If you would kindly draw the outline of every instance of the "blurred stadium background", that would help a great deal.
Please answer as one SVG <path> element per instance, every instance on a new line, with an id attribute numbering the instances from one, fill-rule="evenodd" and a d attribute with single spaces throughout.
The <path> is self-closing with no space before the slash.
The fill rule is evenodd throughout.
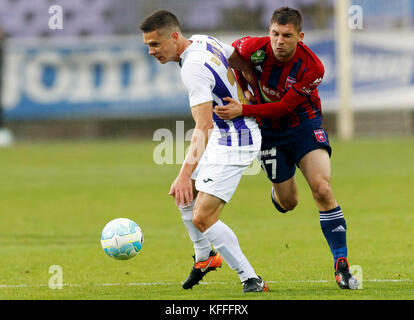
<path id="1" fill-rule="evenodd" d="M 158 9 L 173 10 L 181 20 L 185 35 L 208 33 L 230 43 L 241 35 L 266 35 L 270 17 L 275 8 L 286 5 L 300 9 L 304 16 L 305 41 L 322 59 L 326 68 L 324 80 L 319 88 L 325 117 L 325 128 L 334 136 L 337 132 L 337 116 L 341 102 L 339 98 L 335 42 L 342 39 L 335 34 L 336 21 L 335 8 L 341 0 L 164 0 L 0 0 L 0 26 L 3 36 L 2 96 L 3 119 L 1 125 L 11 132 L 16 141 L 43 139 L 151 137 L 155 128 L 175 128 L 175 120 L 185 120 L 191 128 L 186 92 L 179 77 L 177 64 L 161 66 L 147 55 L 138 27 L 139 23 L 149 14 Z M 352 92 L 350 99 L 354 122 L 352 130 L 355 136 L 412 136 L 414 132 L 414 6 L 414 0 L 349 0 L 349 5 L 356 5 L 361 9 L 360 26 L 350 30 L 352 42 L 351 70 Z M 63 28 L 54 30 L 49 27 L 49 21 L 53 14 L 48 11 L 53 4 L 62 7 Z M 355 14 L 351 11 L 346 13 L 351 21 Z"/>

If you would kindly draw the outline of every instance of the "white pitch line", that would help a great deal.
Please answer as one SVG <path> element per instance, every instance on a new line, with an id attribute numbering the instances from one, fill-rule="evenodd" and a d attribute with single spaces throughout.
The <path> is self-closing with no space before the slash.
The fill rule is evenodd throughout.
<path id="1" fill-rule="evenodd" d="M 89 285 L 87 284 L 75 284 L 65 283 L 61 285 L 64 287 L 85 287 L 89 286 L 98 287 L 105 287 L 128 286 L 164 286 L 177 285 L 181 283 L 177 282 L 133 282 L 131 283 L 94 283 Z M 266 282 L 271 284 L 286 283 L 323 283 L 334 282 L 334 280 L 324 280 L 319 280 L 271 280 Z M 35 288 L 48 287 L 48 284 L 32 284 L 34 285 L 26 284 L 0 284 L 0 288 Z M 413 279 L 364 279 L 363 282 L 391 282 L 395 283 L 408 282 L 413 282 Z M 234 281 L 218 281 L 214 282 L 200 282 L 200 285 L 229 284 L 234 284 Z"/>

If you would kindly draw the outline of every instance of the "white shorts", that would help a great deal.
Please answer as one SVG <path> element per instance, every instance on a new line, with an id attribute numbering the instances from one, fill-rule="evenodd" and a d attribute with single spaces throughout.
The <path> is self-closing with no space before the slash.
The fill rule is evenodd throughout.
<path id="1" fill-rule="evenodd" d="M 248 166 L 244 165 L 229 165 L 207 164 L 203 164 L 198 166 L 192 176 L 192 178 L 196 181 L 195 186 L 197 190 L 217 197 L 228 203 L 235 191 L 239 183 L 244 171 Z"/>
<path id="2" fill-rule="evenodd" d="M 257 156 L 260 150 L 260 144 L 245 150 L 238 150 L 235 154 L 237 155 L 229 157 L 228 153 L 214 147 L 207 147 L 205 153 L 199 163 L 191 178 L 196 181 L 195 188 L 199 191 L 204 192 L 217 197 L 228 203 L 229 202 L 237 187 L 243 174 L 244 170 L 248 168 L 252 162 Z"/>

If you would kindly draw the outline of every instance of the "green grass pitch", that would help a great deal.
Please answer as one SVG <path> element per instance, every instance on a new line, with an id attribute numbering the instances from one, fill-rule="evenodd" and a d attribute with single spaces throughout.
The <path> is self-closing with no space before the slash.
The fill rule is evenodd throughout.
<path id="1" fill-rule="evenodd" d="M 332 182 L 335 194 L 347 220 L 349 259 L 351 265 L 359 265 L 362 271 L 363 289 L 354 291 L 339 289 L 334 281 L 332 256 L 320 229 L 318 212 L 305 181 L 298 170 L 299 204 L 293 212 L 283 215 L 276 212 L 270 201 L 270 185 L 263 173 L 244 177 L 231 201 L 221 214 L 221 219 L 235 231 L 243 250 L 258 274 L 268 281 L 271 292 L 256 294 L 242 294 L 238 275 L 225 264 L 216 272 L 209 273 L 201 284 L 188 291 L 182 290 L 181 285 L 191 268 L 193 249 L 173 199 L 168 196 L 169 188 L 179 169 L 179 165 L 155 165 L 153 159 L 153 151 L 158 142 L 123 140 L 95 142 L 21 143 L 0 150 L 0 299 L 83 299 L 161 300 L 240 299 L 278 300 L 315 299 L 414 299 L 414 293 L 414 215 L 414 140 L 410 138 L 395 139 L 362 139 L 351 142 L 332 141 Z M 144 232 L 145 242 L 140 254 L 129 261 L 117 261 L 106 256 L 100 245 L 100 232 L 108 221 L 118 217 L 127 217 L 137 222 Z M 63 285 L 62 289 L 51 289 L 48 284 L 56 273 L 48 273 L 54 265 L 61 266 Z"/>

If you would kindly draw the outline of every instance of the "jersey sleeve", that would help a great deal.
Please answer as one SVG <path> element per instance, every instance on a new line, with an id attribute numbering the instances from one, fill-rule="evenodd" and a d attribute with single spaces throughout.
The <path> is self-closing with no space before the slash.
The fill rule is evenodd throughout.
<path id="1" fill-rule="evenodd" d="M 255 47 L 254 47 L 257 43 L 258 38 L 248 36 L 235 40 L 232 44 L 232 45 L 235 49 L 242 57 L 242 58 L 246 60 L 250 60 L 250 58 L 251 54 L 255 51 Z"/>
<path id="2" fill-rule="evenodd" d="M 181 72 L 183 82 L 188 92 L 189 96 L 190 106 L 192 107 L 206 102 L 213 101 L 213 97 L 212 92 L 215 85 L 215 81 L 214 77 L 208 69 L 204 65 L 197 63 L 190 62 L 192 63 L 187 63 L 182 67 Z"/>
<path id="3" fill-rule="evenodd" d="M 319 86 L 323 79 L 324 73 L 324 68 L 321 62 L 317 64 L 315 64 L 313 68 L 306 71 L 301 79 L 296 83 L 292 86 L 295 92 L 299 95 L 304 95 L 306 96 L 310 94 Z"/>

